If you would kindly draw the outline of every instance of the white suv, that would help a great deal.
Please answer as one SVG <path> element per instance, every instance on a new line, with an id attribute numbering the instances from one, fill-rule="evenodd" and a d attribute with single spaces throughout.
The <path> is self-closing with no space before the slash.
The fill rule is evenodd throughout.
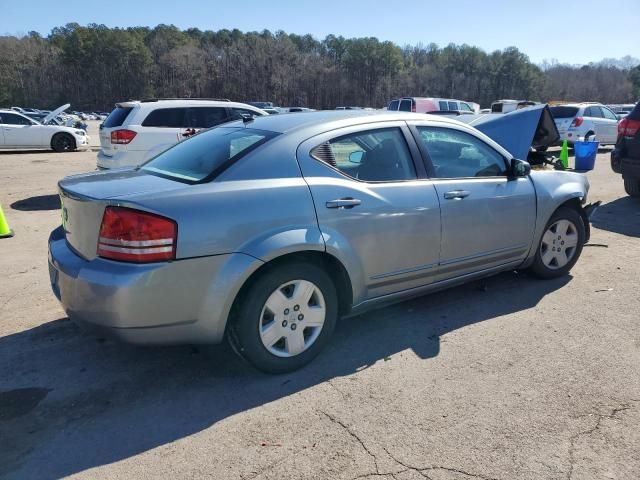
<path id="1" fill-rule="evenodd" d="M 602 144 L 615 144 L 617 140 L 617 133 L 618 119 L 614 113 L 608 108 L 598 103 L 577 103 L 573 104 L 566 104 L 551 106 L 550 109 L 559 132 L 561 141 L 567 140 L 571 145 L 581 138 L 589 137 L 595 135 L 595 139 Z"/>
<path id="2" fill-rule="evenodd" d="M 209 128 L 239 118 L 244 115 L 259 116 L 268 115 L 264 111 L 250 105 L 228 101 L 196 99 L 152 99 L 154 100 L 133 101 L 118 103 L 115 108 L 100 126 L 100 137 L 101 149 L 97 157 L 97 167 L 103 169 L 137 166 L 170 147 L 196 133 L 201 129 Z"/>

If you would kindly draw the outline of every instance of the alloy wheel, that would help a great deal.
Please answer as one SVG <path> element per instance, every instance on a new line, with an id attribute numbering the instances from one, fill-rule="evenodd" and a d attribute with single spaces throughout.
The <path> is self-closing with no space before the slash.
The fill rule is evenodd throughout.
<path id="1" fill-rule="evenodd" d="M 578 243 L 578 232 L 576 226 L 570 221 L 566 219 L 561 219 L 552 224 L 543 235 L 540 247 L 541 260 L 546 267 L 553 270 L 560 269 L 569 263 L 574 257 Z"/>

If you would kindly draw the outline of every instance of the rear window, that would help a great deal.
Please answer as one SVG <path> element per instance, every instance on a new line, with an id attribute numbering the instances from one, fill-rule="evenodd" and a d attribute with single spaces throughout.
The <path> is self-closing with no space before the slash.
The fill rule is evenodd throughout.
<path id="1" fill-rule="evenodd" d="M 142 123 L 142 126 L 148 127 L 181 128 L 186 127 L 185 122 L 185 116 L 187 109 L 185 108 L 165 108 L 161 109 L 156 109 L 149 113 Z"/>
<path id="2" fill-rule="evenodd" d="M 394 100 L 390 102 L 388 106 L 388 110 L 393 111 L 397 111 L 398 109 L 399 104 L 399 100 Z"/>
<path id="3" fill-rule="evenodd" d="M 503 109 L 503 104 L 501 103 L 495 103 L 491 105 L 491 112 L 494 113 L 502 113 Z"/>
<path id="4" fill-rule="evenodd" d="M 627 118 L 631 119 L 632 120 L 640 120 L 640 101 L 631 112 L 631 113 L 628 114 Z"/>
<path id="5" fill-rule="evenodd" d="M 449 110 L 454 110 L 452 111 L 458 110 L 458 107 L 457 102 L 450 102 L 452 101 L 448 102 Z"/>
<path id="6" fill-rule="evenodd" d="M 131 107 L 122 107 L 118 106 L 111 112 L 103 123 L 103 127 L 108 128 L 121 126 L 133 108 Z"/>
<path id="7" fill-rule="evenodd" d="M 210 180 L 238 159 L 277 135 L 277 133 L 246 128 L 226 128 L 222 127 L 208 130 L 179 143 L 144 164 L 141 169 L 149 173 L 188 183 L 196 183 Z"/>
<path id="8" fill-rule="evenodd" d="M 554 118 L 570 118 L 575 117 L 578 112 L 578 107 L 560 106 L 551 106 L 550 110 Z"/>

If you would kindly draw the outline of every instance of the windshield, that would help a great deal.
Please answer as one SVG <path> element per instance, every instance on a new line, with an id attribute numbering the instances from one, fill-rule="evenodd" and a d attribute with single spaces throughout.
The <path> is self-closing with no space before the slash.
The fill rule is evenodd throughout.
<path id="1" fill-rule="evenodd" d="M 579 109 L 577 107 L 563 106 L 554 106 L 549 108 L 554 118 L 570 118 L 574 117 L 577 113 Z"/>
<path id="2" fill-rule="evenodd" d="M 188 183 L 195 183 L 209 180 L 239 158 L 274 137 L 278 133 L 241 127 L 231 128 L 220 127 L 205 131 L 177 144 L 149 161 L 140 168 L 144 171 Z"/>

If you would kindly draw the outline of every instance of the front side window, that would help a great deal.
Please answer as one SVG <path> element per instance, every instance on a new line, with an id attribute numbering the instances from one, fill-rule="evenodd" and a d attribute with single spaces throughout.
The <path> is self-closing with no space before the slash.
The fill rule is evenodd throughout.
<path id="1" fill-rule="evenodd" d="M 345 174 L 355 179 L 366 182 L 388 182 L 415 179 L 416 175 L 411 155 L 402 132 L 400 128 L 384 128 L 355 133 L 336 138 L 313 149 L 311 155 L 315 158 L 330 164 Z"/>
<path id="2" fill-rule="evenodd" d="M 609 110 L 608 108 L 604 107 L 600 107 L 600 111 L 601 110 L 604 117 L 604 118 L 617 121 L 617 118 L 614 113 Z"/>
<path id="3" fill-rule="evenodd" d="M 19 115 L 8 113 L 0 113 L 0 123 L 4 124 L 13 125 L 32 125 L 33 123 L 32 121 L 26 118 Z"/>
<path id="4" fill-rule="evenodd" d="M 412 100 L 408 99 L 404 99 L 400 101 L 399 110 L 401 111 L 410 112 L 411 110 Z"/>
<path id="5" fill-rule="evenodd" d="M 473 111 L 473 110 L 468 104 L 464 102 L 460 102 L 460 109 L 464 111 Z"/>
<path id="6" fill-rule="evenodd" d="M 503 156 L 483 141 L 465 132 L 448 128 L 430 127 L 418 127 L 419 137 L 431 160 L 437 178 L 456 178 L 504 176 L 506 172 L 506 164 Z"/>
<path id="7" fill-rule="evenodd" d="M 183 125 L 180 127 L 189 128 L 210 128 L 216 126 L 229 120 L 226 109 L 219 107 L 192 107 L 187 110 Z"/>
<path id="8" fill-rule="evenodd" d="M 278 134 L 277 133 L 246 128 L 229 128 L 219 127 L 203 132 L 175 145 L 143 165 L 141 169 L 149 173 L 189 183 L 195 183 L 208 180 L 242 156 L 258 147 Z"/>

